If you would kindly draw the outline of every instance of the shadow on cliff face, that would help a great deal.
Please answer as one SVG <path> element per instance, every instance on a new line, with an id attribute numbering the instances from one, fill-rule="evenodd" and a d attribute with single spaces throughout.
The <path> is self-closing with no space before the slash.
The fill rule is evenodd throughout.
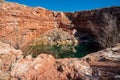
<path id="1" fill-rule="evenodd" d="M 45 54 L 50 54 L 53 55 L 55 58 L 80 58 L 86 56 L 88 54 L 92 52 L 95 52 L 98 51 L 100 49 L 99 44 L 96 42 L 88 35 L 87 34 L 83 33 L 80 34 L 80 33 L 77 33 L 76 31 L 74 35 L 74 38 L 72 37 L 68 40 L 67 37 L 68 36 L 68 39 L 70 36 L 73 36 L 72 34 L 71 35 L 69 33 L 65 32 L 65 31 L 60 31 L 60 32 L 58 32 L 60 29 L 54 29 L 51 31 L 43 35 L 44 35 L 36 40 L 34 40 L 36 41 L 35 44 L 33 43 L 32 45 L 30 45 L 25 49 L 25 51 L 23 51 L 25 53 L 25 57 L 26 55 L 32 54 L 33 57 L 37 57 L 37 55 L 39 55 L 39 54 L 43 54 L 44 52 Z M 76 40 L 80 41 L 78 43 L 74 43 L 74 38 L 76 38 Z M 56 39 L 57 38 L 57 41 L 54 41 L 54 39 Z M 58 36 L 59 36 L 59 39 L 58 39 Z M 63 42 L 66 42 L 63 44 Z M 67 35 L 68 33 L 69 35 Z M 67 36 L 65 36 L 66 34 Z M 55 43 L 53 44 L 53 42 Z M 70 40 L 70 43 L 69 40 Z M 55 35 L 57 35 L 55 36 Z M 64 37 L 62 38 L 62 37 Z M 48 40 L 48 39 L 50 39 Z M 61 41 L 63 41 L 61 42 Z M 71 41 L 73 41 L 71 42 Z M 53 35 L 54 34 L 54 35 Z M 42 39 L 43 39 L 43 40 Z M 73 40 L 72 40 L 73 39 Z M 42 41 L 41 40 L 42 40 Z M 33 41 L 34 42 L 34 41 Z M 61 44 L 62 43 L 62 44 Z"/>
<path id="2" fill-rule="evenodd" d="M 23 51 L 25 54 L 26 55 L 32 54 L 33 57 L 38 57 L 36 56 L 43 53 L 47 54 L 51 54 L 56 58 L 78 58 L 83 57 L 88 54 L 92 52 L 95 52 L 99 50 L 98 45 L 98 44 L 91 39 L 92 38 L 87 35 L 79 34 L 74 30 L 74 35 L 62 30 L 63 29 L 57 28 L 55 29 L 54 29 L 48 32 L 36 39 L 34 39 L 36 40 L 31 42 L 33 42 L 31 46 L 30 44 L 26 49 L 23 49 L 26 51 Z M 79 43 L 77 42 L 80 41 Z"/>
<path id="3" fill-rule="evenodd" d="M 36 42 L 31 45 L 27 46 L 26 49 L 25 48 L 23 52 L 26 54 L 24 54 L 25 56 L 28 55 L 32 54 L 33 57 L 37 57 L 39 54 L 43 54 L 43 53 L 47 54 L 51 54 L 52 55 L 56 58 L 79 58 L 83 57 L 92 52 L 95 52 L 99 50 L 101 48 L 98 48 L 98 43 L 97 43 L 90 37 L 86 34 L 87 35 L 80 34 L 76 32 L 74 35 L 74 37 L 73 39 L 73 37 L 71 37 L 68 41 L 67 37 L 68 36 L 69 38 L 71 35 L 70 34 L 66 32 L 62 31 L 58 32 L 60 30 L 58 29 L 54 29 L 54 30 L 47 33 L 41 37 L 36 40 L 35 38 L 35 40 Z M 74 44 L 74 38 L 75 38 L 77 38 L 75 39 L 81 42 L 75 43 Z M 54 41 L 54 39 L 56 39 L 57 37 L 57 41 Z M 58 38 L 59 35 L 59 40 Z M 62 43 L 65 42 L 64 44 Z M 66 34 L 68 34 L 70 35 L 68 35 Z M 67 36 L 64 36 L 66 35 L 67 35 Z M 70 43 L 69 41 L 70 39 Z M 61 38 L 62 37 L 64 38 Z"/>
<path id="4" fill-rule="evenodd" d="M 111 47 L 115 44 L 119 43 L 120 41 L 120 26 L 119 24 L 120 20 L 118 9 L 119 11 L 119 7 L 114 9 L 114 7 L 112 8 L 111 6 L 111 9 L 107 8 L 104 9 L 106 10 L 100 9 L 96 10 L 86 11 L 71 13 L 66 13 L 66 17 L 67 15 L 68 17 L 72 22 L 71 24 L 74 24 L 74 29 L 78 30 L 77 31 L 77 34 L 74 36 L 78 37 L 79 41 L 86 42 L 90 40 L 93 40 L 91 41 L 95 42 L 97 48 L 98 46 L 98 50 L 103 49 L 107 47 Z M 114 12 L 112 11 L 113 9 L 114 11 Z"/>
<path id="5" fill-rule="evenodd" d="M 32 56 L 36 56 L 41 53 L 50 53 L 52 51 L 51 55 L 52 54 L 57 58 L 74 57 L 82 57 L 87 54 L 93 52 L 95 52 L 104 48 L 108 47 L 112 47 L 112 45 L 120 42 L 120 32 L 119 27 L 120 27 L 118 23 L 119 23 L 119 19 L 118 21 L 117 16 L 118 18 L 117 14 L 111 13 L 111 11 L 109 11 L 109 9 L 107 9 L 104 11 L 100 9 L 101 10 L 89 11 L 86 14 L 86 11 L 75 13 L 65 13 L 68 21 L 70 20 L 69 24 L 68 22 L 64 23 L 64 20 L 60 22 L 59 27 L 60 28 L 67 30 L 67 31 L 66 32 L 60 31 L 57 32 L 53 31 L 46 37 L 43 41 L 47 40 L 49 42 L 53 42 L 54 44 L 55 40 L 57 43 L 65 42 L 64 41 L 63 39 L 67 38 L 67 36 L 64 36 L 68 33 L 65 33 L 70 31 L 71 34 L 74 29 L 78 32 L 75 32 L 74 36 L 76 37 L 79 42 L 79 45 L 75 46 L 73 45 L 71 46 L 66 45 L 67 47 L 64 46 L 57 46 L 59 45 L 52 46 L 46 45 L 48 46 L 42 46 L 44 48 L 40 48 L 41 46 L 42 45 L 36 45 L 30 46 L 30 48 L 33 47 L 34 51 L 33 49 L 32 53 L 36 53 Z M 74 55 L 74 51 L 70 51 L 73 49 L 69 48 L 70 46 L 74 48 L 76 51 Z M 68 38 L 68 41 L 73 39 L 73 36 L 72 38 Z M 84 55 L 84 51 L 86 51 L 85 53 Z M 62 33 L 64 34 L 61 35 L 61 33 Z M 54 34 L 53 32 L 54 32 L 56 33 Z M 51 34 L 53 35 L 51 36 L 50 34 Z M 62 40 L 59 40 L 61 39 L 62 37 Z M 59 32 L 60 34 L 58 34 Z M 70 33 L 69 35 L 71 35 Z M 39 42 L 41 42 L 40 40 Z M 64 47 L 64 49 L 62 48 Z M 40 50 L 42 49 L 42 51 Z M 108 14 L 107 12 L 108 11 Z M 68 49 L 70 50 L 67 50 Z"/>

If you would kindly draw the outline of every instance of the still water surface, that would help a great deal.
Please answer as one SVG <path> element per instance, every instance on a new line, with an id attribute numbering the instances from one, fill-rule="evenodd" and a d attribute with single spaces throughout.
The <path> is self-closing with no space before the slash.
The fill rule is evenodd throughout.
<path id="1" fill-rule="evenodd" d="M 29 53 L 33 55 L 33 57 L 36 57 L 37 55 L 42 53 L 49 54 L 53 55 L 55 58 L 76 58 L 74 57 L 78 58 L 83 57 L 88 54 L 92 52 L 94 52 L 94 50 L 91 44 L 86 43 L 82 43 L 78 45 L 52 45 L 54 46 L 46 45 L 38 45 L 29 47 L 29 48 L 33 48 L 31 52 Z"/>

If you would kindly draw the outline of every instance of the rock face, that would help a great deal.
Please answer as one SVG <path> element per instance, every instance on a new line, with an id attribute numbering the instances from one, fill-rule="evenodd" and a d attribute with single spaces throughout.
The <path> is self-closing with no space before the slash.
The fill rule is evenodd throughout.
<path id="1" fill-rule="evenodd" d="M 84 57 L 84 60 L 85 58 L 90 65 L 92 70 L 92 77 L 93 75 L 92 79 L 103 80 L 119 80 L 120 78 L 120 72 L 119 74 L 120 68 L 120 61 L 119 63 L 120 59 L 120 53 L 119 55 L 120 47 L 118 50 L 117 46 L 113 48 L 109 48 L 96 52 L 97 53 L 92 53 Z M 115 51 L 114 48 L 117 48 Z"/>
<path id="2" fill-rule="evenodd" d="M 11 3 L 5 2 L 1 4 L 0 5 L 0 40 L 6 43 L 8 43 L 15 47 L 16 48 L 17 48 L 21 47 L 25 45 L 29 42 L 34 38 L 35 38 L 41 34 L 42 34 L 47 31 L 53 28 L 54 28 L 54 23 L 55 23 L 54 21 L 53 12 L 40 7 L 34 8 L 29 7 L 15 3 Z"/>
<path id="3" fill-rule="evenodd" d="M 0 42 L 0 80 L 72 80 L 70 79 L 77 80 L 119 80 L 120 78 L 120 45 L 118 45 L 112 48 L 108 48 L 97 52 L 96 53 L 92 53 L 82 58 L 72 58 L 58 59 L 54 59 L 51 55 L 45 54 L 38 55 L 36 58 L 32 58 L 32 57 L 33 56 L 29 55 L 24 58 L 21 51 L 20 50 L 16 50 L 9 45 L 4 43 Z"/>
<path id="4" fill-rule="evenodd" d="M 120 7 L 109 7 L 111 8 L 106 8 L 91 10 L 85 11 L 81 11 L 73 13 L 68 12 L 66 13 L 65 13 L 67 17 L 71 20 L 71 24 L 74 24 L 74 28 L 75 28 L 79 31 L 83 31 L 83 33 L 86 29 L 86 31 L 90 31 L 88 30 L 91 25 L 91 24 L 96 27 L 98 27 L 98 30 L 100 26 L 104 26 L 103 14 L 105 14 L 105 13 L 109 15 L 113 15 L 112 16 L 117 18 L 117 26 L 120 27 L 120 23 L 119 25 L 120 21 L 120 15 L 119 17 L 120 11 Z"/>
<path id="5" fill-rule="evenodd" d="M 120 15 L 119 17 L 120 11 L 120 7 L 116 7 L 100 9 L 95 10 L 78 12 L 72 13 L 54 12 L 41 8 L 33 8 L 14 3 L 13 3 L 4 2 L 0 3 L 0 42 L 0 54 L 0 80 L 120 80 L 120 44 L 117 44 L 115 47 L 102 50 L 95 53 L 92 53 L 82 58 L 74 58 L 56 59 L 50 55 L 44 54 L 39 55 L 35 58 L 34 59 L 31 55 L 25 56 L 24 57 L 22 51 L 14 49 L 13 47 L 17 48 L 17 49 L 22 47 L 22 48 L 26 45 L 31 41 L 40 37 L 42 35 L 41 34 L 45 33 L 54 28 L 62 28 L 62 32 L 66 34 L 71 34 L 76 32 L 75 29 L 79 32 L 88 33 L 86 34 L 92 35 L 94 34 L 89 31 L 89 27 L 91 23 L 95 26 L 103 26 L 101 23 L 102 16 L 100 16 L 104 13 L 110 14 L 115 17 L 117 17 L 117 26 L 119 29 L 120 25 Z M 67 31 L 67 33 L 65 32 L 63 31 Z M 59 33 L 59 30 L 58 32 L 55 33 Z M 9 43 L 7 44 L 4 43 Z"/>
<path id="6" fill-rule="evenodd" d="M 1 42 L 0 43 L 0 79 L 3 80 L 9 80 L 10 76 L 10 71 L 11 67 L 16 61 L 16 60 L 21 58 L 24 56 L 20 55 L 23 53 L 19 50 L 15 50 L 14 48 L 7 44 L 5 44 Z"/>
<path id="7" fill-rule="evenodd" d="M 7 43 L 8 43 L 16 48 L 22 48 L 27 45 L 28 45 L 30 41 L 39 37 L 40 37 L 41 34 L 43 34 L 48 31 L 52 29 L 58 27 L 56 28 L 61 28 L 65 31 L 69 32 L 71 35 L 71 33 L 75 34 L 74 30 L 77 30 L 77 32 L 83 33 L 91 35 L 93 35 L 93 34 L 89 29 L 91 25 L 91 24 L 96 27 L 99 29 L 97 29 L 95 30 L 99 30 L 100 25 L 101 26 L 103 26 L 102 22 L 103 16 L 102 18 L 103 13 L 106 13 L 111 15 L 115 17 L 117 17 L 117 26 L 120 27 L 119 22 L 120 24 L 120 15 L 119 17 L 120 11 L 120 7 L 115 7 L 99 9 L 88 11 L 84 11 L 72 13 L 68 12 L 64 13 L 65 12 L 56 12 L 50 11 L 46 9 L 38 7 L 34 8 L 25 6 L 26 5 L 22 5 L 15 3 L 5 2 L 1 2 L 3 3 L 0 3 L 0 41 Z"/>
<path id="8" fill-rule="evenodd" d="M 111 7 L 109 8 L 97 9 L 95 10 L 83 11 L 72 13 L 65 13 L 67 17 L 71 20 L 72 23 L 70 24 L 73 24 L 75 29 L 77 30 L 78 34 L 75 36 L 78 36 L 80 40 L 81 41 L 86 39 L 86 37 L 88 41 L 90 39 L 95 40 L 99 43 L 101 47 L 105 48 L 107 47 L 111 47 L 112 45 L 120 42 L 120 40 L 117 40 L 120 38 L 119 36 L 120 32 L 119 34 L 120 30 L 120 15 L 119 17 L 120 11 L 120 7 Z M 107 39 L 106 36 L 109 35 L 114 35 L 112 36 L 108 36 L 108 39 L 110 40 L 114 39 L 114 41 L 110 41 L 109 43 L 107 41 L 109 40 L 105 40 Z M 103 45 L 107 43 L 107 44 L 112 44 L 110 45 Z M 71 28 L 73 28 L 72 26 Z M 115 30 L 116 28 L 116 32 Z M 100 36 L 100 40 L 99 38 Z M 102 36 L 103 38 L 101 38 Z M 110 34 L 111 33 L 113 34 Z M 104 34 L 104 37 L 103 36 Z M 116 37 L 118 38 L 115 38 Z M 102 41 L 103 40 L 105 41 Z"/>
<path id="9" fill-rule="evenodd" d="M 24 80 L 28 80 L 26 79 L 31 80 L 36 80 L 34 79 L 39 80 L 55 80 L 53 79 L 59 80 L 59 77 L 56 69 L 54 65 L 55 61 L 55 59 L 50 55 L 43 55 L 45 54 L 37 56 L 37 58 L 33 59 L 32 57 L 28 56 L 24 59 L 22 59 L 18 60 L 15 64 L 12 65 L 11 75 L 13 80 L 16 79 L 14 80 L 18 79 L 17 80 L 19 79 Z M 51 76 L 54 75 L 56 76 Z"/>

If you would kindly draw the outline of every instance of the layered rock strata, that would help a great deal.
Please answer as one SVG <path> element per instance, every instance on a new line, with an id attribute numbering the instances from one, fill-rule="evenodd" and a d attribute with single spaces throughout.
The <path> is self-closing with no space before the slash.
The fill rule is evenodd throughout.
<path id="1" fill-rule="evenodd" d="M 15 48 L 19 48 L 25 45 L 31 41 L 33 39 L 38 37 L 38 36 L 51 29 L 54 28 L 54 22 L 55 24 L 54 19 L 53 12 L 45 9 L 43 8 L 37 7 L 35 8 L 29 7 L 15 3 L 14 3 L 5 2 L 0 5 L 0 40 L 6 43 L 8 43 L 15 47 Z"/>
<path id="2" fill-rule="evenodd" d="M 39 39 L 40 37 L 44 32 L 46 35 L 49 30 L 53 30 L 57 28 L 62 28 L 62 32 L 66 34 L 74 34 L 76 29 L 77 31 L 78 32 L 88 34 L 92 36 L 93 34 L 89 29 L 91 22 L 93 26 L 97 27 L 96 31 L 97 29 L 99 32 L 99 27 L 104 25 L 102 21 L 102 14 L 105 13 L 109 14 L 117 18 L 117 26 L 119 29 L 120 18 L 119 13 L 120 15 L 120 7 L 116 7 L 100 9 L 71 13 L 55 12 L 38 7 L 37 8 L 33 8 L 21 5 L 16 3 L 15 3 L 4 2 L 0 3 L 0 42 L 0 54 L 0 80 L 119 80 L 120 78 L 120 46 L 119 44 L 112 48 L 108 48 L 97 52 L 96 53 L 92 53 L 82 58 L 74 58 L 56 59 L 50 55 L 44 54 L 39 55 L 35 58 L 34 59 L 31 55 L 25 56 L 24 57 L 22 51 L 18 50 L 15 50 L 29 44 L 34 39 Z M 67 33 L 65 32 L 63 31 L 67 31 Z M 15 47 L 16 49 L 12 48 Z M 72 39 L 72 37 L 69 38 Z M 9 44 L 4 44 L 7 43 Z"/>
<path id="3" fill-rule="evenodd" d="M 34 8 L 23 5 L 22 5 L 15 3 L 6 2 L 2 2 L 1 4 L 0 2 L 0 40 L 6 43 L 8 43 L 16 48 L 23 48 L 23 47 L 28 45 L 33 39 L 36 39 L 42 35 L 40 34 L 43 34 L 52 29 L 58 27 L 56 28 L 61 28 L 69 33 L 78 37 L 81 37 L 85 35 L 93 36 L 94 34 L 95 33 L 91 32 L 90 27 L 91 25 L 98 28 L 95 29 L 99 31 L 100 26 L 104 26 L 103 13 L 108 13 L 106 14 L 111 15 L 117 19 L 116 22 L 118 24 L 116 24 L 118 28 L 120 27 L 119 22 L 120 24 L 120 15 L 119 17 L 120 11 L 120 7 L 115 7 L 99 9 L 87 11 L 73 12 L 75 13 L 67 12 L 58 12 L 52 11 L 39 7 Z M 75 34 L 77 33 L 83 33 L 81 34 Z"/>
<path id="4" fill-rule="evenodd" d="M 100 27 L 105 27 L 105 23 L 104 25 L 105 21 L 103 20 L 104 18 L 104 14 L 107 14 L 108 16 L 112 16 L 116 18 L 117 18 L 116 23 L 117 23 L 117 27 L 120 27 L 120 23 L 119 25 L 120 21 L 120 15 L 119 17 L 120 11 L 120 7 L 119 6 L 117 7 L 104 8 L 98 9 L 85 11 L 81 11 L 70 13 L 72 12 L 67 12 L 65 13 L 68 19 L 71 20 L 71 24 L 73 24 L 75 29 L 79 31 L 77 32 L 84 32 L 89 33 L 90 30 L 89 29 L 91 25 L 91 24 L 95 27 L 97 27 L 96 31 L 97 29 L 98 31 Z"/>

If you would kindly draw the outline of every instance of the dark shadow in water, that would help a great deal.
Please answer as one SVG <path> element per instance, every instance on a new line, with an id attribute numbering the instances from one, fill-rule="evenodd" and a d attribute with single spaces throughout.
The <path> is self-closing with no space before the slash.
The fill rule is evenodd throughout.
<path id="1" fill-rule="evenodd" d="M 74 57 L 78 58 L 83 57 L 88 54 L 92 52 L 93 52 L 97 51 L 96 46 L 97 44 L 91 41 L 87 42 L 84 42 L 78 45 L 54 45 L 52 46 L 48 45 L 44 46 L 46 45 L 40 45 L 32 46 L 28 47 L 33 49 L 32 50 L 29 54 L 30 54 L 34 55 L 32 56 L 35 57 L 40 54 L 42 53 L 49 54 L 53 55 L 55 58 L 76 58 Z"/>

